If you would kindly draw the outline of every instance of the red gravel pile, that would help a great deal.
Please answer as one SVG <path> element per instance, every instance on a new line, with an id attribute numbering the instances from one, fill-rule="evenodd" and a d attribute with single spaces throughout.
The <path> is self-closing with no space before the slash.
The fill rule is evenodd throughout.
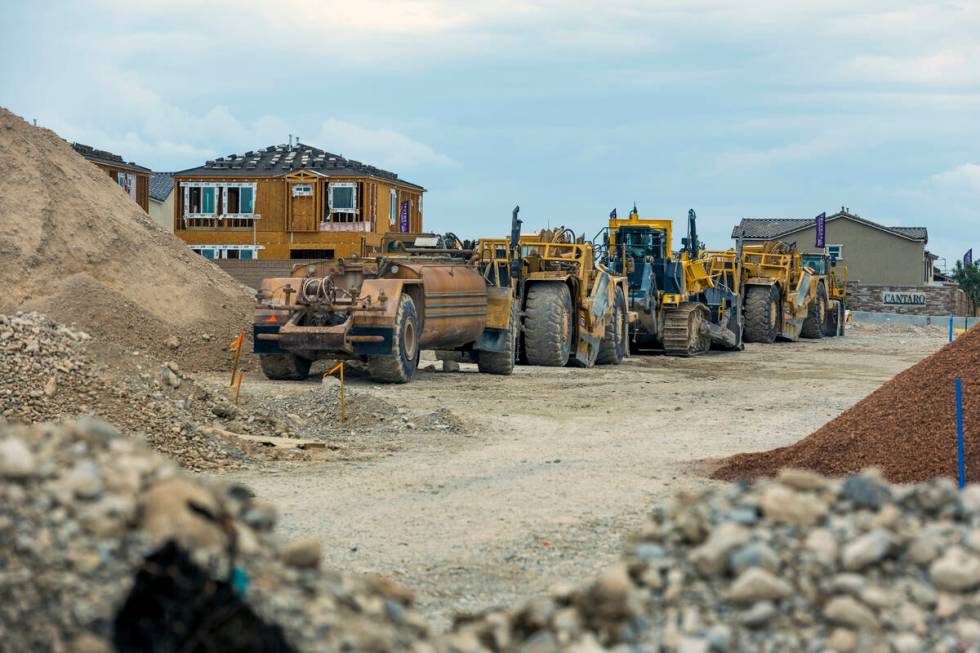
<path id="1" fill-rule="evenodd" d="M 898 375 L 834 420 L 794 445 L 760 453 L 740 454 L 724 460 L 712 476 L 719 479 L 732 480 L 771 476 L 784 467 L 806 468 L 834 476 L 846 475 L 872 466 L 880 468 L 891 482 L 919 482 L 942 476 L 957 478 L 954 378 L 961 377 L 964 388 L 964 410 L 966 475 L 969 482 L 980 482 L 980 327 L 975 327 L 941 350 Z"/>

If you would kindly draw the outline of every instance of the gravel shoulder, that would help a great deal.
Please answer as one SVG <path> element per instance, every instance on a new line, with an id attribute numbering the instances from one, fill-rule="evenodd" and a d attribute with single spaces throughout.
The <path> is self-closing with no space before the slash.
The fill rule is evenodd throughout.
<path id="1" fill-rule="evenodd" d="M 416 590 L 419 609 L 440 626 L 446 626 L 452 613 L 514 603 L 540 593 L 558 581 L 581 583 L 618 558 L 625 535 L 643 523 L 652 502 L 665 498 L 675 487 L 712 485 L 701 473 L 716 459 L 739 452 L 767 449 L 796 442 L 862 398 L 888 379 L 943 346 L 939 331 L 853 329 L 846 338 L 753 347 L 739 354 L 719 353 L 693 359 L 636 356 L 621 366 L 588 370 L 520 367 L 512 377 L 481 376 L 470 364 L 457 373 L 424 371 L 408 386 L 379 386 L 355 375 L 350 380 L 352 393 L 381 399 L 398 409 L 403 425 L 419 416 L 419 424 L 343 443 L 348 458 L 317 464 L 278 464 L 222 476 L 243 482 L 281 509 L 280 531 L 289 538 L 310 534 L 321 539 L 327 565 L 356 572 L 381 572 Z M 308 394 L 315 383 L 254 382 L 251 393 Z M 435 414 L 459 417 L 454 429 L 428 428 L 425 417 Z"/>

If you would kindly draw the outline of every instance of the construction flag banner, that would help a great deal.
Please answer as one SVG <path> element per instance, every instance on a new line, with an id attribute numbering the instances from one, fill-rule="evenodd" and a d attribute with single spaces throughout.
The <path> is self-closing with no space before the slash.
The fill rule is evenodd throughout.
<path id="1" fill-rule="evenodd" d="M 820 214 L 815 218 L 816 226 L 816 240 L 815 247 L 821 249 L 825 248 L 826 244 L 826 212 Z"/>
<path id="2" fill-rule="evenodd" d="M 609 213 L 609 218 L 614 220 L 617 219 L 617 211 L 615 208 Z"/>
<path id="3" fill-rule="evenodd" d="M 964 265 L 969 266 L 973 264 L 973 251 L 971 247 L 964 255 L 963 260 Z"/>
<path id="4" fill-rule="evenodd" d="M 409 212 L 409 203 L 408 200 L 401 202 L 399 216 L 399 231 L 403 233 L 407 233 L 410 231 Z"/>

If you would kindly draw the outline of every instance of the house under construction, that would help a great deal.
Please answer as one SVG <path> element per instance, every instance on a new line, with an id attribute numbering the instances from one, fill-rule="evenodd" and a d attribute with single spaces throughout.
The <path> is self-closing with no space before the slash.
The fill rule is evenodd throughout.
<path id="1" fill-rule="evenodd" d="M 422 187 L 399 178 L 397 174 L 301 143 L 290 143 L 209 160 L 203 166 L 174 173 L 174 232 L 197 252 L 210 259 L 303 259 L 340 257 L 369 254 L 377 250 L 383 234 L 390 231 L 422 231 Z"/>

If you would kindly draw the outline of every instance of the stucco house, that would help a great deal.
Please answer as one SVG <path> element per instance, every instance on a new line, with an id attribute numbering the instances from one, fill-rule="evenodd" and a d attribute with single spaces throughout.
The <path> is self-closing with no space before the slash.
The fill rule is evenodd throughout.
<path id="1" fill-rule="evenodd" d="M 835 256 L 847 266 L 849 281 L 867 285 L 900 286 L 927 286 L 933 282 L 933 267 L 936 257 L 925 249 L 928 239 L 926 227 L 885 226 L 842 208 L 839 212 L 826 216 L 825 248 L 816 248 L 816 226 L 814 218 L 746 218 L 733 228 L 732 239 L 742 238 L 745 244 L 756 244 L 771 241 L 795 242 L 800 251 L 807 253 L 825 253 Z"/>
<path id="2" fill-rule="evenodd" d="M 172 172 L 153 172 L 150 178 L 149 187 L 149 214 L 155 223 L 168 232 L 173 233 L 174 227 L 173 193 L 174 183 Z"/>

